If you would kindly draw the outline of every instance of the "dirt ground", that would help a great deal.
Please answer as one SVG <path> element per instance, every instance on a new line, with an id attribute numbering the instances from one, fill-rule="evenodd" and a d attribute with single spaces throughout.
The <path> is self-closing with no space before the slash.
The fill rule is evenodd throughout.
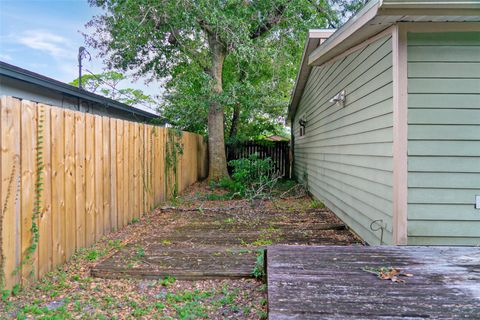
<path id="1" fill-rule="evenodd" d="M 0 319 L 28 319 L 32 318 L 45 319 L 220 319 L 261 319 L 266 317 L 266 287 L 262 281 L 254 279 L 234 279 L 183 281 L 165 274 L 157 278 L 141 279 L 129 277 L 118 279 L 93 278 L 90 270 L 109 259 L 127 252 L 132 259 L 129 267 L 134 268 L 152 264 L 147 259 L 150 253 L 144 243 L 152 240 L 151 234 L 170 235 L 154 240 L 169 248 L 195 247 L 195 243 L 176 237 L 187 232 L 196 232 L 194 227 L 205 221 L 190 219 L 193 211 L 200 216 L 206 212 L 207 222 L 202 224 L 202 233 L 213 223 L 216 229 L 230 232 L 238 226 L 251 226 L 242 232 L 243 238 L 236 238 L 234 245 L 249 249 L 282 242 L 286 238 L 290 239 L 291 233 L 280 233 L 282 226 L 295 222 L 305 226 L 317 226 L 321 224 L 341 225 L 340 221 L 320 203 L 296 191 L 286 192 L 290 187 L 279 191 L 275 200 L 250 202 L 245 200 L 229 200 L 224 192 L 210 188 L 205 184 L 199 183 L 188 189 L 183 196 L 166 203 L 125 228 L 106 237 L 90 248 L 81 250 L 66 264 L 25 290 L 14 290 L 13 295 L 4 294 L 0 303 Z M 313 244 L 327 242 L 347 244 L 359 243 L 358 239 L 347 230 L 340 228 L 329 230 L 319 230 L 310 227 L 295 233 L 294 241 L 299 237 L 311 237 Z M 276 218 L 267 224 L 256 212 L 263 212 Z M 215 226 L 217 219 L 207 220 L 212 217 L 222 216 L 220 225 Z"/>

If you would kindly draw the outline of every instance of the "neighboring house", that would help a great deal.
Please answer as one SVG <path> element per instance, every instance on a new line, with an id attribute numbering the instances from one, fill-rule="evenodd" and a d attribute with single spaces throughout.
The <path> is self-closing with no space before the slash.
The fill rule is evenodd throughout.
<path id="1" fill-rule="evenodd" d="M 448 1 L 376 0 L 371 2 L 343 26 L 328 37 L 328 31 L 316 30 L 310 33 L 290 105 L 288 120 L 292 128 L 292 141 L 294 145 L 294 171 L 297 178 L 305 182 L 312 194 L 321 200 L 369 244 L 450 245 L 480 245 L 480 22 L 480 2 L 476 0 Z"/>
<path id="2" fill-rule="evenodd" d="M 154 113 L 142 110 L 96 94 L 87 91 L 18 67 L 0 61 L 0 96 L 11 96 L 23 99 L 83 112 L 113 117 L 133 121 L 145 122 L 158 117 Z"/>
<path id="3" fill-rule="evenodd" d="M 277 135 L 270 135 L 272 136 L 268 136 L 264 138 L 264 140 L 271 141 L 289 141 L 289 139 L 285 137 Z"/>

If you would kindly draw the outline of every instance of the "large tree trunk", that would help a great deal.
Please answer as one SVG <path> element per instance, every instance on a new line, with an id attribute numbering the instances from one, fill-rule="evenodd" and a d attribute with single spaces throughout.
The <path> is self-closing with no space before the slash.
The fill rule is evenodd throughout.
<path id="1" fill-rule="evenodd" d="M 208 126 L 209 170 L 209 180 L 217 181 L 223 177 L 228 176 L 226 156 L 225 151 L 224 128 L 224 107 L 214 98 L 210 104 L 208 118 Z M 212 56 L 212 64 L 211 75 L 213 79 L 212 93 L 214 97 L 218 97 L 218 95 L 222 93 L 222 70 L 224 61 L 226 54 L 226 50 L 215 34 L 208 34 L 208 40 Z"/>

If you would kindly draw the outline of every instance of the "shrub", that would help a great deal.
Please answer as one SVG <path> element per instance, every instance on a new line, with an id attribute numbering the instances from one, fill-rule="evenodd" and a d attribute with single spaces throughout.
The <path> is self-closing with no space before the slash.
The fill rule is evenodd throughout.
<path id="1" fill-rule="evenodd" d="M 273 188 L 276 184 L 279 178 L 278 174 L 274 170 L 274 166 L 272 160 L 269 158 L 261 159 L 256 153 L 245 158 L 230 161 L 229 163 L 233 168 L 233 173 L 231 178 L 225 178 L 220 180 L 218 184 L 221 187 L 230 190 L 232 193 L 232 197 L 241 197 L 250 199 L 263 198 L 271 194 Z"/>

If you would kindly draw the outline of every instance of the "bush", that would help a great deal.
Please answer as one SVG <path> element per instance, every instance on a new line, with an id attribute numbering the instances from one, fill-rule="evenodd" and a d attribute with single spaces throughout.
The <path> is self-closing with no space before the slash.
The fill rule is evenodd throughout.
<path id="1" fill-rule="evenodd" d="M 245 158 L 230 161 L 229 163 L 233 168 L 233 173 L 231 178 L 225 178 L 220 180 L 218 185 L 223 188 L 230 190 L 232 192 L 232 196 L 247 198 L 251 199 L 262 198 L 269 195 L 278 180 L 279 176 L 274 171 L 274 164 L 270 158 L 261 159 L 256 153 Z"/>

